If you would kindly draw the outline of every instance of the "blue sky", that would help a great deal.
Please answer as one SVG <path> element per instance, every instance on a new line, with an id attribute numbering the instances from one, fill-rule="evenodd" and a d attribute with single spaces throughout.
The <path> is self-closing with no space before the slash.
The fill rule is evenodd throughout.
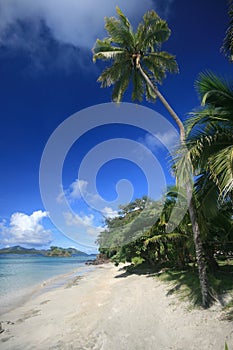
<path id="1" fill-rule="evenodd" d="M 173 181 L 168 171 L 167 151 L 176 137 L 173 123 L 169 124 L 167 132 L 163 131 L 164 119 L 171 121 L 169 115 L 160 103 L 143 105 L 159 113 L 163 117 L 154 138 L 148 131 L 151 125 L 136 127 L 133 118 L 127 125 L 114 119 L 103 125 L 103 116 L 107 110 L 107 105 L 97 106 L 110 102 L 111 89 L 101 89 L 96 81 L 103 65 L 99 63 L 93 64 L 91 50 L 97 37 L 104 38 L 104 16 L 115 16 L 115 6 L 119 6 L 135 26 L 147 10 L 155 9 L 161 17 L 166 19 L 173 33 L 163 48 L 176 56 L 181 73 L 167 77 L 160 89 L 183 121 L 189 111 L 198 106 L 199 100 L 194 88 L 194 82 L 200 72 L 211 70 L 226 77 L 232 77 L 232 67 L 220 51 L 228 22 L 227 9 L 227 0 L 145 0 L 113 1 L 39 0 L 35 1 L 19 0 L 0 1 L 0 110 L 1 121 L 0 156 L 1 161 L 0 184 L 0 246 L 20 244 L 24 246 L 42 247 L 52 245 L 73 246 L 91 253 L 95 250 L 94 241 L 103 224 L 102 215 L 114 215 L 121 200 L 125 201 L 148 193 L 148 179 L 151 175 L 145 172 L 142 160 L 152 156 L 156 173 L 156 190 L 162 191 L 166 185 Z M 42 155 L 46 158 L 50 150 L 46 145 L 59 127 L 63 130 L 73 114 L 77 122 L 83 124 L 83 133 L 78 133 L 79 123 L 75 130 L 70 125 L 50 155 L 50 162 L 44 165 L 42 175 L 40 171 Z M 61 172 L 60 192 L 56 189 L 52 192 L 61 146 L 66 137 L 70 148 L 64 155 Z M 44 191 L 49 198 L 41 198 L 39 178 L 46 183 Z M 94 128 L 88 130 L 92 119 L 99 115 L 98 121 Z M 117 111 L 119 118 L 124 108 L 138 108 L 127 104 L 123 109 Z M 117 139 L 124 139 L 123 148 L 119 146 Z M 124 101 L 130 103 L 130 98 L 127 94 Z M 99 169 L 96 165 L 96 159 L 100 159 Z M 84 168 L 83 173 L 79 173 L 81 164 Z M 115 107 L 110 105 L 110 114 Z M 88 108 L 88 114 L 82 111 Z M 142 146 L 137 150 L 139 142 Z"/>

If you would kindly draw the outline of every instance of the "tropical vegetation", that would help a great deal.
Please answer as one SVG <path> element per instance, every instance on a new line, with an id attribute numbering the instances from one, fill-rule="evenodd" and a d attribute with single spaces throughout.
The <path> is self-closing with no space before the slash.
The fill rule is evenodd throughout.
<path id="1" fill-rule="evenodd" d="M 144 263 L 153 266 L 171 267 L 181 269 L 194 269 L 198 271 L 201 294 L 202 306 L 207 308 L 216 297 L 208 281 L 207 274 L 214 273 L 220 268 L 219 263 L 220 259 L 228 259 L 232 257 L 233 247 L 232 206 L 233 174 L 233 119 L 232 115 L 233 105 L 233 92 L 231 84 L 209 72 L 200 75 L 196 82 L 196 88 L 201 100 L 201 107 L 190 114 L 185 126 L 157 88 L 168 72 L 179 72 L 174 56 L 161 50 L 161 44 L 169 38 L 170 31 L 166 22 L 153 11 L 146 13 L 135 32 L 126 16 L 117 7 L 117 17 L 105 18 L 108 37 L 102 40 L 97 40 L 93 50 L 94 61 L 98 59 L 110 61 L 111 65 L 104 69 L 98 80 L 103 88 L 113 85 L 112 100 L 120 103 L 127 88 L 132 85 L 132 100 L 142 101 L 144 94 L 149 101 L 153 101 L 157 98 L 162 102 L 176 122 L 180 132 L 180 144 L 177 148 L 173 167 L 178 184 L 185 183 L 186 191 L 183 196 L 185 202 L 187 197 L 189 210 L 178 225 L 171 233 L 168 229 L 169 219 L 173 208 L 184 208 L 176 187 L 169 188 L 164 198 L 156 202 L 144 197 L 120 208 L 116 218 L 105 220 L 105 228 L 98 238 L 99 249 L 116 263 L 129 261 L 133 267 Z M 224 38 L 223 49 L 226 54 L 232 53 L 232 21 Z M 230 4 L 229 11 L 231 20 L 233 11 Z M 194 177 L 194 187 L 191 181 Z"/>

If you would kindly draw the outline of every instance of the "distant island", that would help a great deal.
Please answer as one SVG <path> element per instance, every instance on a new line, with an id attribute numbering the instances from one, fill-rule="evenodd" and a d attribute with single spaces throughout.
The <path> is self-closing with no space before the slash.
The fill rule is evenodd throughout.
<path id="1" fill-rule="evenodd" d="M 85 253 L 74 248 L 63 248 L 55 246 L 51 246 L 49 250 L 42 249 L 44 250 L 40 250 L 33 248 L 28 248 L 22 247 L 17 245 L 12 247 L 4 248 L 0 249 L 0 254 L 26 254 L 41 255 L 53 257 L 70 257 L 74 255 L 78 255 L 89 256 L 89 255 Z"/>

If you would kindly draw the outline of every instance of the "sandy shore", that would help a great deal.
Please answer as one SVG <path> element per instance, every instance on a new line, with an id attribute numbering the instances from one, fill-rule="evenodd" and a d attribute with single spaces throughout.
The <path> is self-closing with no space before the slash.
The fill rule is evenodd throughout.
<path id="1" fill-rule="evenodd" d="M 89 349 L 100 350 L 164 350 L 172 349 L 177 350 L 224 350 L 224 344 L 227 340 L 229 350 L 233 350 L 233 324 L 221 320 L 220 306 L 215 306 L 209 310 L 190 310 L 189 304 L 178 301 L 175 295 L 166 296 L 170 286 L 145 275 L 125 275 L 121 269 L 115 267 L 111 264 L 105 264 L 79 278 L 75 278 L 74 282 L 54 290 L 47 291 L 14 310 L 1 316 L 2 325 L 4 332 L 0 334 L 0 349 L 4 350 L 63 349 L 85 350 Z"/>

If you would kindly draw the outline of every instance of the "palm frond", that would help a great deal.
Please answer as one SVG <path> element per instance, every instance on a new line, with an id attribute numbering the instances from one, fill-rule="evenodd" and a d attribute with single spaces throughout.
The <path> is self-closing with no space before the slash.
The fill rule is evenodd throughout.
<path id="1" fill-rule="evenodd" d="M 142 65 L 146 67 L 153 75 L 154 78 L 157 82 L 162 83 L 162 81 L 166 76 L 166 72 L 177 73 L 178 71 L 178 67 L 174 56 L 171 55 L 166 52 L 161 52 L 157 53 L 150 53 L 144 56 L 143 57 L 142 61 Z"/>
<path id="2" fill-rule="evenodd" d="M 209 166 L 209 159 L 216 154 L 227 147 L 232 146 L 233 142 L 233 136 L 231 131 L 222 129 L 223 128 L 217 128 L 216 125 L 212 127 L 211 133 L 208 133 L 201 130 L 199 133 L 197 133 L 187 140 L 186 146 L 187 146 L 186 152 L 188 152 L 194 169 L 197 171 L 204 168 L 210 171 Z M 181 154 L 183 152 L 179 150 Z M 177 156 L 180 157 L 180 154 Z"/>
<path id="3" fill-rule="evenodd" d="M 161 234 L 153 236 L 154 237 L 149 238 L 144 241 L 144 245 L 147 246 L 151 243 L 160 243 L 172 241 L 176 241 L 185 240 L 187 239 L 187 235 L 180 233 L 176 233 L 172 232 L 174 233 Z"/>
<path id="4" fill-rule="evenodd" d="M 233 58 L 233 1 L 231 0 L 229 0 L 229 8 L 228 12 L 230 20 L 229 23 L 223 43 L 222 47 L 221 48 L 222 52 L 228 57 L 231 62 Z"/>
<path id="5" fill-rule="evenodd" d="M 132 98 L 133 101 L 142 101 L 143 97 L 144 89 L 144 84 L 137 70 L 133 70 L 132 75 L 132 81 L 133 85 Z"/>
<path id="6" fill-rule="evenodd" d="M 199 176 L 206 175 L 209 182 L 213 181 L 218 188 L 220 197 L 224 197 L 229 193 L 233 191 L 233 115 L 233 93 L 232 84 L 210 72 L 200 74 L 196 82 L 196 86 L 203 104 L 202 108 L 191 113 L 189 118 L 186 123 L 187 137 L 187 146 L 191 161 L 196 174 Z"/>
<path id="7" fill-rule="evenodd" d="M 182 172 L 184 172 L 183 168 L 184 168 L 185 157 L 189 158 L 192 164 L 193 172 L 197 175 L 204 173 L 206 177 L 207 172 L 208 174 L 207 181 L 213 180 L 218 187 L 221 195 L 225 195 L 229 192 L 233 190 L 233 136 L 231 131 L 216 130 L 215 134 L 211 135 L 205 134 L 202 131 L 196 139 L 193 136 L 187 143 L 188 148 L 183 156 L 179 154 L 176 166 L 177 168 L 177 173 L 180 177 L 184 176 Z"/>
<path id="8" fill-rule="evenodd" d="M 195 186 L 195 195 L 197 200 L 196 202 L 199 213 L 201 212 L 205 218 L 212 218 L 219 214 L 218 201 L 219 196 L 219 192 L 218 188 L 208 172 L 204 172 L 196 179 Z"/>
<path id="9" fill-rule="evenodd" d="M 150 51 L 154 51 L 158 49 L 162 43 L 166 41 L 169 38 L 170 34 L 170 30 L 167 25 L 166 21 L 162 20 L 155 11 L 151 10 L 153 11 L 148 11 L 143 17 L 143 22 L 139 24 L 136 34 L 136 39 L 138 46 L 140 42 L 140 49 L 143 51 L 150 49 Z"/>
<path id="10" fill-rule="evenodd" d="M 215 107 L 219 107 L 223 106 L 227 103 L 231 103 L 232 108 L 233 106 L 233 92 L 232 87 L 224 78 L 218 76 L 211 72 L 204 72 L 206 73 L 201 73 L 196 81 L 195 85 L 198 92 L 201 98 L 202 105 L 206 105 L 209 104 Z"/>
<path id="11" fill-rule="evenodd" d="M 159 51 L 161 52 L 154 52 L 146 53 L 143 58 L 143 60 L 149 60 L 152 62 L 153 62 L 167 71 L 171 73 L 178 73 L 179 71 L 178 65 L 175 59 L 175 56 L 168 53 L 169 52 L 163 51 Z"/>
<path id="12" fill-rule="evenodd" d="M 127 65 L 125 65 L 124 69 L 121 69 L 120 73 L 120 77 L 115 83 L 112 93 L 112 99 L 113 101 L 118 103 L 121 102 L 121 101 L 126 90 L 129 84 L 131 76 L 131 71 Z"/>
<path id="13" fill-rule="evenodd" d="M 114 43 L 119 45 L 120 47 L 122 46 L 130 48 L 128 49 L 133 49 L 135 41 L 134 39 L 134 35 L 132 31 L 132 29 L 128 21 L 121 11 L 120 12 L 119 7 L 117 11 L 118 13 L 118 19 L 114 17 L 105 17 L 105 28 L 107 31 L 109 36 Z"/>
<path id="14" fill-rule="evenodd" d="M 225 147 L 218 152 L 212 155 L 209 159 L 209 166 L 211 173 L 211 175 L 218 186 L 223 196 L 229 192 L 233 191 L 233 145 L 230 146 L 226 147 Z"/>
<path id="15" fill-rule="evenodd" d="M 96 53 L 93 57 L 93 59 L 94 63 L 97 59 L 107 60 L 111 60 L 117 56 L 122 54 L 125 52 L 122 50 L 112 50 L 110 51 L 104 51 Z"/>
<path id="16" fill-rule="evenodd" d="M 110 38 L 106 38 L 102 40 L 98 39 L 97 38 L 95 45 L 92 50 L 93 54 L 93 60 L 95 63 L 97 59 L 108 60 L 114 59 L 118 56 L 121 55 L 125 55 L 125 50 L 119 47 L 112 45 L 112 42 Z"/>
<path id="17" fill-rule="evenodd" d="M 99 77 L 97 81 L 101 83 L 101 87 L 108 87 L 112 85 L 119 80 L 122 76 L 123 72 L 126 72 L 127 69 L 129 69 L 131 73 L 131 67 L 130 62 L 125 54 L 123 54 L 115 57 L 112 64 L 109 67 L 105 68 Z"/>
<path id="18" fill-rule="evenodd" d="M 119 7 L 117 5 L 116 10 L 117 13 L 119 18 L 120 18 L 121 22 L 124 26 L 126 28 L 131 32 L 132 32 L 132 28 L 130 23 L 126 16 L 123 13 Z"/>
<path id="19" fill-rule="evenodd" d="M 150 102 L 154 102 L 156 100 L 157 96 L 152 88 L 148 84 L 144 85 L 146 86 L 146 100 Z"/>
<path id="20" fill-rule="evenodd" d="M 207 130 L 209 134 L 213 134 L 215 129 L 219 127 L 220 123 L 226 127 L 230 124 L 233 124 L 233 120 L 232 114 L 225 110 L 225 108 L 216 108 L 210 105 L 208 108 L 197 109 L 196 111 L 189 113 L 189 118 L 185 121 L 185 126 L 187 138 L 194 137 L 199 133 L 206 134 Z M 213 130 L 211 133 L 211 128 Z"/>
<path id="21" fill-rule="evenodd" d="M 176 186 L 181 188 L 185 186 L 188 182 L 192 184 L 193 182 L 193 178 L 194 168 L 192 160 L 192 152 L 188 148 L 181 145 L 181 146 L 174 151 L 174 153 L 173 160 L 175 165 L 176 179 Z"/>

